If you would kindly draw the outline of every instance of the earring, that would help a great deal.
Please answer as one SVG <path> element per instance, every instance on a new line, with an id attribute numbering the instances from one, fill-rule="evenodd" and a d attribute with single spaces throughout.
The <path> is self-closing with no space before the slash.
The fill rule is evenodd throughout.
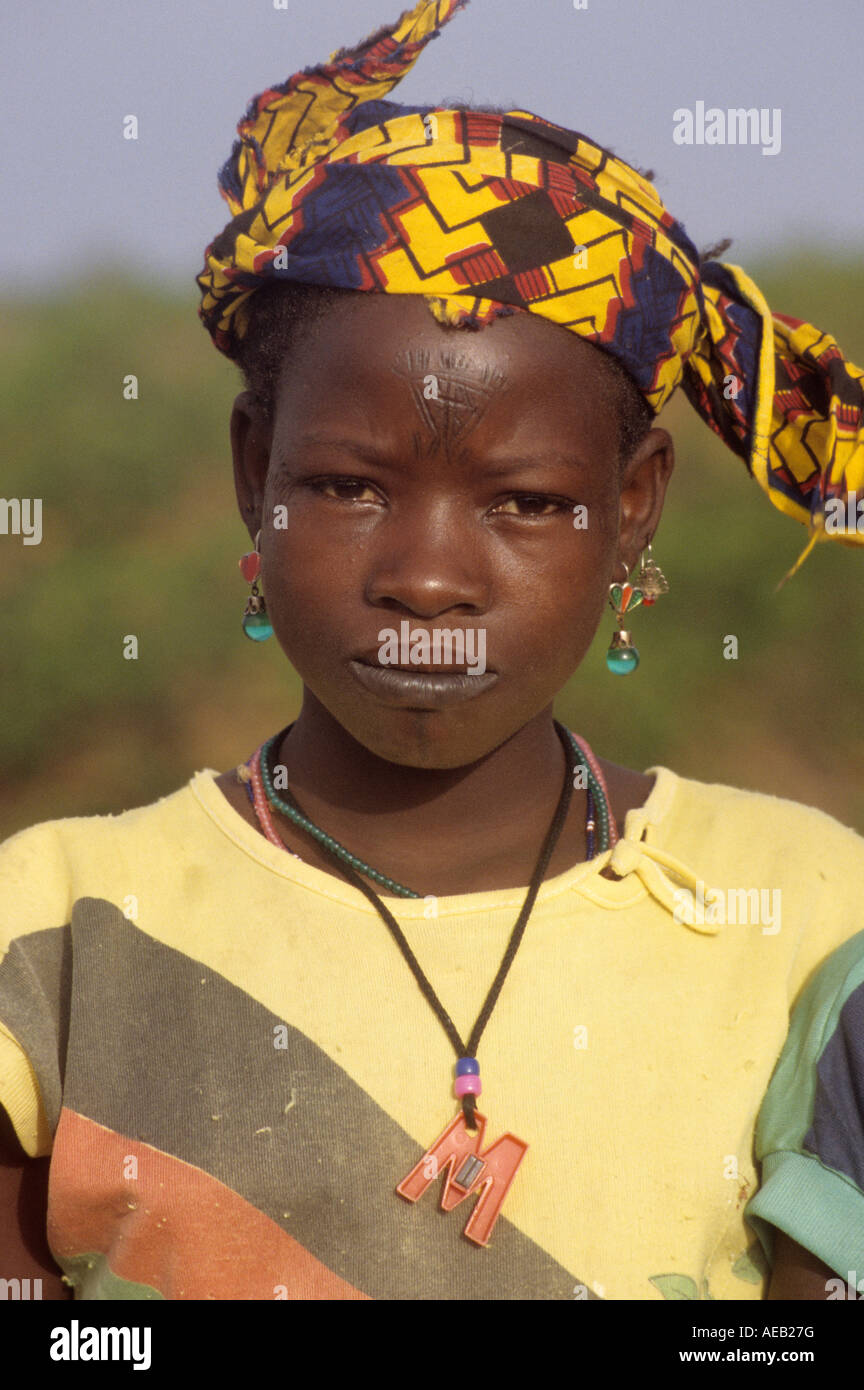
<path id="1" fill-rule="evenodd" d="M 631 611 L 643 603 L 644 597 L 643 590 L 626 582 L 629 575 L 629 567 L 622 561 L 625 571 L 625 583 L 614 582 L 609 587 L 609 601 L 616 614 L 617 627 L 606 655 L 607 668 L 614 674 L 627 674 L 635 670 L 639 663 L 639 654 L 632 642 L 631 634 L 623 629 L 624 614 Z"/>
<path id="2" fill-rule="evenodd" d="M 669 583 L 662 571 L 653 559 L 651 539 L 647 543 L 647 560 L 643 551 L 641 567 L 636 582 L 643 595 L 643 603 L 647 606 L 653 605 L 657 598 L 669 592 Z"/>
<path id="3" fill-rule="evenodd" d="M 273 635 L 273 627 L 267 614 L 265 600 L 259 589 L 259 582 L 261 567 L 261 560 L 259 546 L 261 533 L 259 529 L 255 539 L 255 549 L 241 557 L 239 564 L 243 576 L 252 586 L 246 605 L 242 621 L 243 630 L 247 637 L 256 642 L 261 642 Z"/>

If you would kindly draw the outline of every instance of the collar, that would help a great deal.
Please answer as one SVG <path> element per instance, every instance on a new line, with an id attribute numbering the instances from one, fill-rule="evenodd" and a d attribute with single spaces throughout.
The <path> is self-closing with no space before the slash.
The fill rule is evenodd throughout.
<path id="1" fill-rule="evenodd" d="M 657 846 L 654 839 L 662 834 L 684 779 L 661 765 L 644 770 L 656 780 L 644 805 L 628 811 L 621 836 L 613 848 L 540 884 L 536 901 L 537 906 L 575 890 L 600 908 L 621 910 L 635 905 L 646 891 L 681 923 L 705 935 L 718 933 L 718 925 L 703 920 L 711 913 L 698 910 L 705 902 L 705 885 L 688 866 Z M 342 879 L 297 859 L 271 843 L 234 810 L 218 788 L 214 769 L 197 772 L 187 787 L 218 832 L 259 869 L 362 913 L 377 914 L 373 905 Z M 502 910 L 518 912 L 524 902 L 525 886 L 437 898 L 436 916 L 440 921 Z M 380 895 L 400 922 L 428 918 L 428 900 L 393 898 Z M 602 871 L 608 864 L 619 879 L 603 878 Z"/>
<path id="2" fill-rule="evenodd" d="M 630 810 L 626 816 L 624 831 L 614 846 L 591 861 L 592 867 L 599 876 L 608 865 L 621 880 L 635 874 L 650 895 L 672 914 L 676 922 L 702 934 L 717 935 L 720 925 L 707 919 L 706 908 L 706 885 L 688 865 L 651 842 L 651 832 L 666 812 L 665 797 L 654 795 L 665 790 L 665 783 L 660 775 L 668 770 L 650 767 L 647 772 L 656 774 L 658 780 L 644 805 Z"/>

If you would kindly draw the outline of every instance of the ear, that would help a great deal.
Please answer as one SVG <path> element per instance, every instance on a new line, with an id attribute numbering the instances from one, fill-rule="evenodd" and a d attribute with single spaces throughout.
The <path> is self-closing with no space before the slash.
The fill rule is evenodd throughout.
<path id="1" fill-rule="evenodd" d="M 262 411 L 251 392 L 245 390 L 236 397 L 231 414 L 230 431 L 235 487 L 239 511 L 253 541 L 262 524 L 264 496 L 271 447 L 272 427 L 268 426 Z"/>
<path id="2" fill-rule="evenodd" d="M 647 433 L 625 466 L 621 482 L 619 552 L 631 572 L 650 538 L 655 534 L 661 518 L 667 486 L 674 468 L 674 447 L 671 437 L 665 429 L 654 428 Z"/>

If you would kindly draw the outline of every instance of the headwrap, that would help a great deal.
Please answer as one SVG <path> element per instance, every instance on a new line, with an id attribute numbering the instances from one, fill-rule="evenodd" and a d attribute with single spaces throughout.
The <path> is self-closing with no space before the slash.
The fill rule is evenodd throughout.
<path id="1" fill-rule="evenodd" d="M 809 526 L 812 538 L 795 570 L 818 539 L 834 534 L 846 544 L 864 543 L 864 531 L 825 529 L 826 503 L 864 497 L 864 372 L 846 361 L 833 338 L 806 322 L 773 312 L 741 267 L 701 257 L 647 178 L 588 138 L 523 110 L 499 114 L 396 104 L 383 99 L 411 68 L 426 44 L 467 0 L 421 0 L 395 23 L 253 98 L 237 129 L 239 137 L 219 175 L 219 188 L 234 217 L 205 251 L 199 312 L 218 349 L 233 358 L 247 327 L 251 295 L 275 279 L 364 291 L 422 295 L 441 324 L 481 326 L 498 316 L 530 311 L 561 325 L 618 359 L 656 415 L 680 383 L 693 407 L 747 467 L 777 509 Z"/>

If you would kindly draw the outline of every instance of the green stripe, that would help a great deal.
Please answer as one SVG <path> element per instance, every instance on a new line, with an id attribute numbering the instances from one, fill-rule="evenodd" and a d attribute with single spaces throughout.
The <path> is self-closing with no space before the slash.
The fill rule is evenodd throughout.
<path id="1" fill-rule="evenodd" d="M 864 932 L 859 932 L 830 955 L 811 979 L 793 1011 L 789 1033 L 764 1098 L 755 1131 L 756 1158 L 763 1165 L 761 1186 L 744 1208 L 744 1218 L 755 1230 L 771 1264 L 777 1226 L 833 1268 L 843 1263 L 842 1276 L 855 1269 L 864 1275 L 864 1205 L 860 1192 L 847 1177 L 822 1164 L 819 1159 L 800 1150 L 812 1123 L 818 1082 L 818 1063 L 837 1027 L 842 1010 L 851 994 L 864 982 Z"/>
<path id="2" fill-rule="evenodd" d="M 65 1281 L 74 1288 L 76 1300 L 103 1301 L 117 1301 L 164 1300 L 164 1295 L 151 1286 L 126 1280 L 112 1272 L 105 1254 L 94 1252 L 60 1258 L 55 1253 L 54 1257 L 65 1273 Z"/>
<path id="3" fill-rule="evenodd" d="M 850 1271 L 857 1271 L 856 1280 L 864 1277 L 864 1197 L 848 1178 L 824 1166 L 817 1158 L 792 1152 L 770 1154 L 765 1161 L 763 1173 L 764 1185 L 747 1204 L 746 1219 L 754 1228 L 773 1264 L 773 1244 L 777 1227 L 814 1254 L 845 1280 Z"/>
<path id="4" fill-rule="evenodd" d="M 817 1065 L 837 1026 L 841 1012 L 848 998 L 864 981 L 864 932 L 859 932 L 828 957 L 802 994 L 793 1014 L 788 1036 L 765 1096 L 756 1129 L 756 1153 L 760 1162 L 771 1153 L 788 1150 L 799 1150 L 812 1122 L 818 1080 Z"/>

